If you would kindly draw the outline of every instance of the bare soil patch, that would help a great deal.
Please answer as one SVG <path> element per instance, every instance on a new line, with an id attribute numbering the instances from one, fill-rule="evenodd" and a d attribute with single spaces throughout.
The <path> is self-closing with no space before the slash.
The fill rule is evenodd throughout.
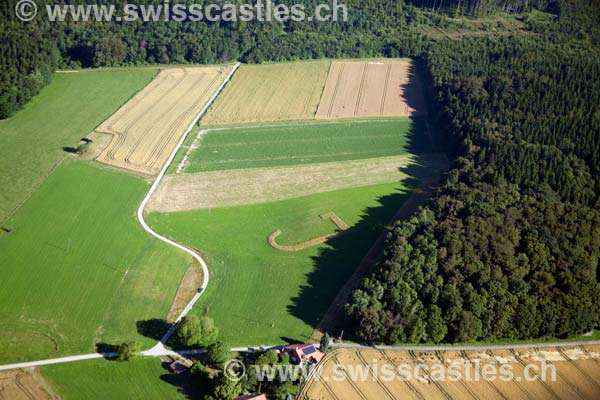
<path id="1" fill-rule="evenodd" d="M 188 268 L 183 277 L 167 316 L 167 322 L 174 322 L 195 295 L 199 287 L 201 286 L 203 278 L 202 272 L 196 263 L 191 263 Z"/>
<path id="2" fill-rule="evenodd" d="M 253 204 L 282 200 L 323 192 L 402 180 L 411 177 L 419 179 L 428 176 L 437 175 L 446 168 L 447 162 L 445 156 L 438 154 L 408 155 L 331 163 L 311 164 L 288 167 L 264 168 L 219 171 L 193 174 L 170 175 L 165 177 L 148 205 L 149 210 L 154 211 L 167 212 Z"/>
<path id="3" fill-rule="evenodd" d="M 264 65 L 244 65 L 238 70 L 226 89 L 219 97 L 203 119 L 203 125 L 222 125 L 259 122 L 313 119 L 315 115 L 327 76 L 330 63 L 323 61 L 317 62 L 306 62 Z"/>
<path id="4" fill-rule="evenodd" d="M 111 141 L 98 157 L 98 161 L 118 167 L 148 174 L 157 174 L 186 129 L 230 72 L 231 66 L 221 67 L 189 68 L 168 69 L 161 71 L 149 85 L 97 128 L 97 132 L 113 135 Z"/>
<path id="5" fill-rule="evenodd" d="M 411 61 L 370 61 L 366 62 L 352 61 L 342 61 L 332 63 L 326 86 L 316 115 L 317 119 L 328 119 L 362 117 L 406 116 L 426 114 L 425 104 L 418 75 Z"/>
<path id="6" fill-rule="evenodd" d="M 46 382 L 44 382 L 40 375 L 32 371 L 26 371 L 19 370 L 15 371 L 4 372 L 0 373 L 0 400 L 51 400 L 59 398 L 52 394 Z"/>

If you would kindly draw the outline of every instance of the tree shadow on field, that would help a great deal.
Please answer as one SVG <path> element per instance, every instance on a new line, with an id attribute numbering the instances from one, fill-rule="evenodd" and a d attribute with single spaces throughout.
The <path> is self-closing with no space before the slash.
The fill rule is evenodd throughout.
<path id="1" fill-rule="evenodd" d="M 171 325 L 165 319 L 155 318 L 153 319 L 138 321 L 136 323 L 137 330 L 139 334 L 144 336 L 158 341 L 162 339 L 165 334 L 170 329 Z"/>
<path id="2" fill-rule="evenodd" d="M 413 154 L 414 160 L 409 166 L 398 168 L 408 177 L 400 181 L 407 190 L 398 190 L 394 193 L 378 198 L 378 206 L 365 208 L 359 222 L 353 226 L 350 232 L 328 241 L 328 247 L 321 248 L 317 256 L 313 257 L 314 270 L 306 275 L 307 283 L 300 287 L 299 295 L 291 299 L 292 303 L 288 308 L 288 312 L 313 327 L 317 327 L 329 309 L 334 312 L 328 315 L 321 327 L 337 338 L 342 331 L 350 333 L 344 313 L 344 307 L 353 291 L 370 272 L 373 267 L 382 259 L 385 246 L 385 232 L 391 230 L 390 222 L 399 218 L 409 218 L 420 205 L 426 202 L 428 193 L 420 190 L 411 198 L 412 193 L 424 180 L 435 182 L 448 168 L 448 161 L 445 155 L 438 152 L 427 111 L 420 80 L 417 76 L 416 67 L 412 65 L 410 73 L 410 81 L 403 89 L 409 106 L 417 111 L 411 118 L 411 124 L 407 137 L 407 150 Z M 349 286 L 341 290 L 358 267 L 361 267 L 357 280 L 353 279 Z M 409 198 L 409 202 L 402 208 Z M 339 292 L 340 298 L 336 299 Z"/>
<path id="3" fill-rule="evenodd" d="M 96 343 L 96 352 L 103 355 L 103 357 L 107 360 L 115 361 L 119 350 L 118 345 L 105 343 Z"/>
<path id="4" fill-rule="evenodd" d="M 418 117 L 425 117 L 428 113 L 427 104 L 424 98 L 426 98 L 420 71 L 419 70 L 418 62 L 412 62 L 408 70 L 408 82 L 402 85 L 401 86 L 402 99 L 407 104 L 409 108 L 413 110 L 412 115 Z"/>
<path id="5" fill-rule="evenodd" d="M 288 308 L 288 312 L 313 327 L 317 326 L 325 314 L 328 308 L 351 275 L 385 228 L 385 224 L 390 221 L 392 217 L 401 204 L 408 199 L 410 193 L 398 191 L 390 195 L 383 196 L 378 199 L 379 206 L 366 208 L 359 222 L 353 226 L 351 231 L 327 242 L 328 247 L 322 247 L 317 255 L 311 258 L 314 264 L 314 270 L 306 275 L 307 283 L 300 287 L 300 291 L 297 297 L 292 298 L 292 303 Z M 417 183 L 413 180 L 402 182 L 408 187 L 414 187 Z M 338 337 L 340 332 L 328 332 Z"/>
<path id="6" fill-rule="evenodd" d="M 62 146 L 62 150 L 67 153 L 72 154 L 77 154 L 78 151 L 77 148 L 68 146 L 64 146 L 63 148 Z"/>
<path id="7" fill-rule="evenodd" d="M 171 373 L 161 375 L 160 378 L 163 381 L 172 385 L 176 387 L 178 392 L 188 399 L 201 399 L 204 392 L 195 381 L 193 374 L 188 371 L 179 374 Z M 168 371 L 168 363 L 164 362 L 163 361 L 162 366 Z"/>

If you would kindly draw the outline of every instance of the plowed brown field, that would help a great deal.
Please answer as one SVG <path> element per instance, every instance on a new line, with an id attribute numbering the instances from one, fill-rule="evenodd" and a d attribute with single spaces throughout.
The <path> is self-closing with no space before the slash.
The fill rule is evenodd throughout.
<path id="1" fill-rule="evenodd" d="M 265 65 L 245 65 L 241 67 L 202 121 L 204 125 L 216 125 L 276 121 L 313 119 L 315 115 L 327 76 L 330 62 L 300 62 L 296 63 Z"/>
<path id="2" fill-rule="evenodd" d="M 342 349 L 329 354 L 320 364 L 319 379 L 310 379 L 304 386 L 298 396 L 299 400 L 358 399 L 486 399 L 600 399 L 600 349 L 596 346 L 581 346 L 572 348 L 561 348 L 482 351 L 399 351 L 368 349 Z M 434 364 L 443 365 L 455 371 L 461 371 L 462 376 L 476 377 L 476 369 L 481 376 L 491 369 L 500 370 L 501 366 L 512 368 L 514 379 L 465 379 L 436 379 Z M 418 375 L 421 379 L 388 379 L 383 371 L 386 365 L 397 366 L 404 365 L 425 365 Z M 546 379 L 528 380 L 524 369 L 528 365 L 542 366 L 541 362 L 556 368 L 556 380 L 552 381 L 552 375 L 549 371 Z M 529 373 L 541 373 L 537 370 L 529 368 Z"/>
<path id="3" fill-rule="evenodd" d="M 327 119 L 361 117 L 404 116 L 416 115 L 425 113 L 425 105 L 418 78 L 411 61 L 399 61 L 365 62 L 352 61 L 336 62 L 332 63 L 323 95 L 316 115 L 317 119 Z"/>
<path id="4" fill-rule="evenodd" d="M 197 115 L 227 76 L 232 66 L 214 67 L 167 69 L 160 72 L 152 82 L 101 125 L 96 132 L 111 134 L 113 139 L 99 156 L 98 161 L 118 167 L 149 174 L 157 174 L 189 125 Z"/>

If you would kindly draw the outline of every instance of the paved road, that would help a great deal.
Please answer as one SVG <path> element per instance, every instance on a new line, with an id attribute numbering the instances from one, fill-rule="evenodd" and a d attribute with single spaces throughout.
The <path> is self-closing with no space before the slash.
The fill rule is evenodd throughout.
<path id="1" fill-rule="evenodd" d="M 155 347 L 155 351 L 159 351 L 164 344 L 174 332 L 177 324 L 187 315 L 207 288 L 209 281 L 209 271 L 206 263 L 201 256 L 191 249 L 167 238 L 154 231 L 146 222 L 144 218 L 144 210 L 150 199 L 158 187 L 177 153 L 187 138 L 198 122 L 215 100 L 240 66 L 238 62 L 230 72 L 226 78 L 189 126 L 166 162 L 138 209 L 137 216 L 139 222 L 144 230 L 156 238 L 191 255 L 201 265 L 203 272 L 203 282 L 198 292 L 188 304 L 160 341 Z M 154 348 L 149 350 L 151 353 Z"/>
<path id="2" fill-rule="evenodd" d="M 450 345 L 440 346 L 369 346 L 351 343 L 344 343 L 332 344 L 332 347 L 337 348 L 366 349 L 373 348 L 383 350 L 412 351 L 492 351 L 496 350 L 517 349 L 544 348 L 567 347 L 591 345 L 600 345 L 600 341 L 578 341 L 574 342 L 535 343 L 525 344 L 491 345 L 460 345 L 454 346 Z"/>
<path id="3" fill-rule="evenodd" d="M 373 348 L 385 350 L 411 351 L 479 351 L 513 349 L 547 348 L 600 345 L 600 341 L 578 341 L 576 342 L 536 343 L 530 344 L 506 345 L 476 346 L 478 345 L 462 346 L 367 346 L 356 344 L 347 343 L 341 344 L 332 344 L 333 348 Z M 118 353 L 93 353 L 81 355 L 72 356 L 29 362 L 10 364 L 0 366 L 0 371 L 25 368 L 95 359 L 116 357 Z M 160 344 L 141 354 L 146 357 L 175 356 L 183 357 L 206 353 L 205 349 L 191 349 L 176 351 L 169 350 Z M 282 347 L 284 345 L 276 345 L 270 346 L 258 345 L 258 346 L 230 348 L 232 352 L 243 352 L 273 349 Z"/>

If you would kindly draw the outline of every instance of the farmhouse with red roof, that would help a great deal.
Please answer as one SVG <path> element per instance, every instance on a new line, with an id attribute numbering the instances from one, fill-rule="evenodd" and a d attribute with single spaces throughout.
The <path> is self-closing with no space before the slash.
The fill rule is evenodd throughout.
<path id="1" fill-rule="evenodd" d="M 302 364 L 306 362 L 310 364 L 317 364 L 323 358 L 324 354 L 317 349 L 314 344 L 293 344 L 284 347 L 282 351 L 290 354 L 291 361 L 297 364 Z"/>

